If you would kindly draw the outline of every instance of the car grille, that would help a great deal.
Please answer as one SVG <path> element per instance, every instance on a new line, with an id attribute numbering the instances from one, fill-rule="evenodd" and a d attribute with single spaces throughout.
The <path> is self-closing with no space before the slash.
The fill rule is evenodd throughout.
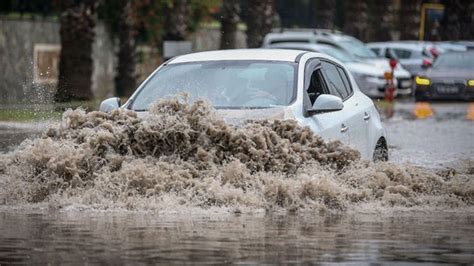
<path id="1" fill-rule="evenodd" d="M 398 86 L 396 86 L 400 89 L 402 89 L 411 88 L 412 84 L 412 80 L 409 78 L 401 78 L 397 79 Z"/>
<path id="2" fill-rule="evenodd" d="M 433 91 L 434 90 L 437 94 L 444 95 L 458 94 L 463 92 L 464 91 L 466 86 L 464 83 L 458 82 L 450 83 L 440 82 L 436 82 L 432 84 Z"/>

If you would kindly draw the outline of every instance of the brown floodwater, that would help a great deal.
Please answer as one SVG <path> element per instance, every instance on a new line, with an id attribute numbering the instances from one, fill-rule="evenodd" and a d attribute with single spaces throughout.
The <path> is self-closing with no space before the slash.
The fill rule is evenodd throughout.
<path id="1" fill-rule="evenodd" d="M 0 155 L 0 264 L 103 264 L 170 263 L 186 264 L 207 263 L 239 263 L 246 264 L 339 262 L 344 264 L 377 263 L 387 262 L 404 264 L 421 263 L 473 263 L 474 235 L 474 164 L 471 139 L 474 129 L 470 122 L 461 119 L 416 121 L 404 119 L 386 122 L 392 145 L 392 161 L 375 163 L 361 160 L 357 152 L 337 142 L 326 142 L 295 122 L 275 120 L 253 121 L 237 125 L 229 124 L 219 118 L 205 102 L 188 103 L 175 99 L 156 103 L 147 118 L 139 119 L 136 113 L 120 110 L 108 114 L 78 110 L 66 111 L 61 122 L 53 125 L 43 132 L 5 128 L 0 148 L 7 152 Z M 29 134 L 31 138 L 18 145 Z"/>
<path id="2" fill-rule="evenodd" d="M 74 212 L 20 211 L 2 210 L 0 214 L 0 264 L 158 264 L 264 264 L 319 263 L 326 262 L 348 264 L 390 263 L 403 265 L 421 263 L 433 264 L 456 263 L 470 264 L 474 262 L 474 215 L 458 213 L 413 213 L 324 215 L 307 214 L 299 215 L 254 214 L 161 215 L 149 213 L 111 212 L 107 213 L 93 212 Z"/>

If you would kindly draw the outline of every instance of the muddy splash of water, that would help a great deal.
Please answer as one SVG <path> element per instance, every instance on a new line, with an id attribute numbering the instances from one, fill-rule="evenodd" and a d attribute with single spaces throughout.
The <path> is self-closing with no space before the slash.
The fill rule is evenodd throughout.
<path id="1" fill-rule="evenodd" d="M 153 105 L 147 118 L 139 119 L 133 111 L 117 110 L 110 113 L 94 112 L 87 113 L 79 109 L 65 112 L 61 123 L 48 129 L 41 138 L 26 141 L 15 151 L 0 158 L 0 202 L 6 205 L 45 202 L 54 207 L 82 204 L 100 209 L 116 208 L 168 210 L 191 207 L 207 209 L 215 207 L 237 210 L 248 209 L 319 210 L 342 211 L 362 205 L 393 207 L 472 207 L 474 202 L 474 181 L 472 171 L 450 171 L 437 173 L 411 166 L 404 166 L 391 163 L 373 163 L 361 160 L 358 152 L 343 146 L 340 142 L 325 142 L 306 127 L 302 127 L 293 121 L 256 121 L 237 126 L 227 124 L 217 116 L 207 103 L 199 100 L 189 105 L 182 97 L 158 102 Z"/>

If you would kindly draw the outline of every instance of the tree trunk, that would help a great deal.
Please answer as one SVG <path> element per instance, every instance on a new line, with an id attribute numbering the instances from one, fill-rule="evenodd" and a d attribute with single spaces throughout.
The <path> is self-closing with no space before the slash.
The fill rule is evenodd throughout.
<path id="1" fill-rule="evenodd" d="M 352 0 L 345 3 L 345 15 L 344 32 L 361 40 L 366 41 L 368 33 L 367 34 L 368 20 L 368 15 L 367 13 L 368 9 L 367 2 L 363 0 Z"/>
<path id="2" fill-rule="evenodd" d="M 369 11 L 369 17 L 368 17 L 371 30 L 368 35 L 367 41 L 387 41 L 391 40 L 392 23 L 394 19 L 393 13 L 394 13 L 393 1 L 391 0 L 382 1 L 376 0 L 372 0 L 371 7 Z"/>
<path id="3" fill-rule="evenodd" d="M 314 9 L 316 24 L 316 28 L 327 29 L 334 29 L 334 25 L 336 10 L 336 1 L 332 0 L 317 0 L 313 2 L 314 4 Z"/>
<path id="4" fill-rule="evenodd" d="M 118 96 L 130 96 L 135 89 L 136 83 L 136 39 L 135 41 L 136 34 L 135 25 L 133 20 L 132 11 L 131 0 L 121 0 L 121 5 L 122 9 L 120 13 L 120 18 L 118 22 L 119 51 L 117 56 L 118 58 L 117 74 L 115 78 L 115 83 L 116 91 Z"/>
<path id="5" fill-rule="evenodd" d="M 187 0 L 173 0 L 173 4 L 166 17 L 165 28 L 167 32 L 166 32 L 164 40 L 182 41 L 186 39 L 188 32 L 187 15 L 188 17 L 187 6 Z"/>
<path id="6" fill-rule="evenodd" d="M 271 31 L 273 23 L 273 19 L 275 11 L 275 7 L 274 0 L 248 0 L 248 12 L 246 21 L 247 27 L 247 46 L 250 48 L 256 48 L 261 46 L 263 41 L 264 36 Z"/>
<path id="7" fill-rule="evenodd" d="M 61 10 L 60 21 L 60 27 L 61 47 L 59 67 L 59 77 L 55 99 L 56 101 L 61 102 L 76 100 L 89 100 L 93 98 L 91 77 L 93 72 L 92 47 L 95 35 L 94 30 L 95 23 L 94 16 L 96 0 L 62 0 L 60 6 Z"/>
<path id="8" fill-rule="evenodd" d="M 400 0 L 400 15 L 399 19 L 400 39 L 403 40 L 418 40 L 419 36 L 420 20 L 421 0 Z"/>
<path id="9" fill-rule="evenodd" d="M 221 27 L 221 32 L 220 49 L 232 49 L 236 48 L 236 41 L 237 29 L 238 23 L 240 19 L 239 17 L 240 9 L 240 0 L 228 0 L 223 2 L 222 8 Z"/>
<path id="10" fill-rule="evenodd" d="M 474 17 L 472 12 L 474 7 L 474 2 L 471 0 L 454 0 L 446 1 L 446 0 L 441 2 L 445 5 L 444 15 L 440 25 L 440 35 L 443 40 L 470 40 L 474 38 Z"/>

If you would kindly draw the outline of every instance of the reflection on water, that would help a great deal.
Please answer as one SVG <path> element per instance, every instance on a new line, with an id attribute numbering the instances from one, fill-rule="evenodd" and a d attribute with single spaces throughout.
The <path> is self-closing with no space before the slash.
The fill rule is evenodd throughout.
<path id="1" fill-rule="evenodd" d="M 240 215 L 220 214 L 203 216 L 189 215 L 167 215 L 120 212 L 116 213 L 78 212 L 55 212 L 49 213 L 2 210 L 0 214 L 0 264 L 9 263 L 60 264 L 69 263 L 171 263 L 294 263 L 317 262 L 371 262 L 474 263 L 474 214 L 444 214 L 408 213 L 388 215 L 364 214 L 319 217 L 315 214 L 297 215 Z"/>

